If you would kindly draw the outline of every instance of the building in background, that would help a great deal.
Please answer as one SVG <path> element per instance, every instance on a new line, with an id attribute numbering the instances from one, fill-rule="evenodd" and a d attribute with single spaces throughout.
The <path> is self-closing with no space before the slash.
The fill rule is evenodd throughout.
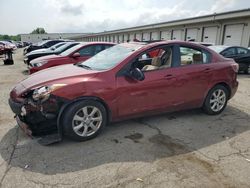
<path id="1" fill-rule="evenodd" d="M 43 40 L 52 39 L 68 39 L 72 37 L 76 37 L 86 35 L 86 33 L 48 33 L 46 34 L 21 34 L 21 41 L 24 42 L 28 42 L 35 43 Z"/>
<path id="2" fill-rule="evenodd" d="M 135 27 L 120 29 L 119 30 L 107 31 L 99 33 L 83 35 L 71 37 L 73 39 L 79 41 L 106 41 L 119 43 L 129 41 L 136 39 L 141 41 L 174 40 L 194 41 L 199 42 L 203 42 L 210 43 L 218 45 L 237 45 L 246 47 L 250 46 L 250 9 L 243 9 L 245 10 L 240 10 L 220 13 L 216 13 L 209 15 L 166 22 L 158 23 Z"/>

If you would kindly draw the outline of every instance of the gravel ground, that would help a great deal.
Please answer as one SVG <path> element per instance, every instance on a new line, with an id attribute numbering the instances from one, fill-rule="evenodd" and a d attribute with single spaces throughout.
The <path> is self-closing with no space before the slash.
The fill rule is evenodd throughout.
<path id="1" fill-rule="evenodd" d="M 239 75 L 238 79 L 240 83 L 237 93 L 223 113 L 217 116 L 209 116 L 204 114 L 199 110 L 195 110 L 166 114 L 121 122 L 109 125 L 101 135 L 90 141 L 78 143 L 66 140 L 58 144 L 45 147 L 38 144 L 36 140 L 32 140 L 26 137 L 18 127 L 8 106 L 8 98 L 9 92 L 15 83 L 27 77 L 26 68 L 22 61 L 22 50 L 20 49 L 14 54 L 15 64 L 11 66 L 0 65 L 0 187 L 7 187 L 93 187 L 165 187 L 250 187 L 250 83 L 250 75 Z"/>

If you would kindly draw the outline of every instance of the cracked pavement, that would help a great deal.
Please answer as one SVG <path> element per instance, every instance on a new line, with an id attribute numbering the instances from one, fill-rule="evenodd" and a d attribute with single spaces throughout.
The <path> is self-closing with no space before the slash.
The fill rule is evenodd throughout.
<path id="1" fill-rule="evenodd" d="M 0 171 L 0 187 L 7 187 L 99 187 L 170 187 L 250 187 L 250 83 L 250 75 L 239 75 L 238 79 L 240 83 L 236 96 L 231 100 L 223 113 L 217 116 L 209 116 L 198 110 L 194 110 L 171 113 L 125 121 L 111 124 L 95 139 L 84 142 L 75 142 L 65 139 L 63 142 L 46 147 L 38 144 L 37 140 L 28 138 L 17 126 L 7 102 L 9 93 L 14 84 L 27 76 L 25 72 L 26 68 L 22 61 L 22 50 L 19 49 L 14 56 L 16 65 L 10 66 L 0 65 Z"/>

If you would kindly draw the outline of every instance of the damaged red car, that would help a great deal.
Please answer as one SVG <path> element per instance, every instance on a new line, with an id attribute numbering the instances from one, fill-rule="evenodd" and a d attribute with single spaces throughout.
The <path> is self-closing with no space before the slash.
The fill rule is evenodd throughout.
<path id="1" fill-rule="evenodd" d="M 227 59 L 211 50 L 206 47 L 189 42 L 171 41 L 166 41 L 149 44 L 139 43 L 125 43 L 114 46 L 97 54 L 93 57 L 82 63 L 65 65 L 39 72 L 22 81 L 14 87 L 10 94 L 9 105 L 15 114 L 19 124 L 31 135 L 47 135 L 42 137 L 41 143 L 48 144 L 59 141 L 65 136 L 78 141 L 82 141 L 90 139 L 98 135 L 109 122 L 119 121 L 125 119 L 139 117 L 154 114 L 196 108 L 202 108 L 205 113 L 213 115 L 221 113 L 227 105 L 227 101 L 235 95 L 238 85 L 237 77 L 238 65 L 231 59 Z M 55 133 L 48 135 L 52 130 Z"/>

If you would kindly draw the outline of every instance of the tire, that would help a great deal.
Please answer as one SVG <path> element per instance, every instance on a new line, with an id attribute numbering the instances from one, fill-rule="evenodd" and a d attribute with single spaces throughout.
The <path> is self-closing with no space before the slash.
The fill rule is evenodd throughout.
<path id="1" fill-rule="evenodd" d="M 210 115 L 216 115 L 221 113 L 225 108 L 227 104 L 227 102 L 229 98 L 229 92 L 227 88 L 222 85 L 217 85 L 211 89 L 208 93 L 203 104 L 203 108 L 202 106 L 204 112 Z"/>
<path id="2" fill-rule="evenodd" d="M 107 112 L 104 106 L 99 102 L 92 100 L 81 100 L 83 101 L 76 102 L 72 104 L 68 107 L 66 109 L 63 113 L 62 116 L 62 121 L 63 131 L 64 135 L 75 141 L 83 141 L 91 139 L 97 136 L 106 125 L 108 121 L 107 116 Z"/>

